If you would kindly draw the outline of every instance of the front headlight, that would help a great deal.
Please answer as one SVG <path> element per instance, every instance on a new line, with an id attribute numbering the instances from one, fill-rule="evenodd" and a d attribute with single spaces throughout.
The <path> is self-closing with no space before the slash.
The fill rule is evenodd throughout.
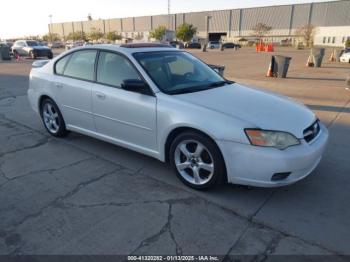
<path id="1" fill-rule="evenodd" d="M 274 131 L 255 129 L 245 129 L 245 132 L 251 144 L 257 146 L 269 147 L 273 147 L 278 149 L 283 150 L 291 146 L 297 145 L 301 142 L 293 135 L 289 133 L 280 131 Z"/>

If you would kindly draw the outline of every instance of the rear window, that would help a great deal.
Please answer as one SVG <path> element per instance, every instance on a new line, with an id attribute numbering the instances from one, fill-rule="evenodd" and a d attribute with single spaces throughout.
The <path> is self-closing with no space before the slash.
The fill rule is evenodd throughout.
<path id="1" fill-rule="evenodd" d="M 63 75 L 71 77 L 78 78 L 84 80 L 92 81 L 94 78 L 94 68 L 96 55 L 97 51 L 95 50 L 85 50 L 83 51 L 78 51 L 72 54 L 72 56 L 68 63 L 65 67 L 63 74 Z"/>
<path id="2" fill-rule="evenodd" d="M 35 46 L 39 46 L 40 44 L 38 42 L 34 41 L 26 41 L 27 45 L 32 47 Z"/>
<path id="3" fill-rule="evenodd" d="M 67 55 L 69 56 L 66 56 L 59 60 L 56 64 L 55 69 L 55 73 L 61 75 L 63 74 L 65 66 L 67 62 L 71 56 L 72 55 Z"/>

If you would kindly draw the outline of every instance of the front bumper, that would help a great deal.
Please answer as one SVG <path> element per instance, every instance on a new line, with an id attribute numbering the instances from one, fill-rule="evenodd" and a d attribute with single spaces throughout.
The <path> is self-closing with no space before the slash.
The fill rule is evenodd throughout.
<path id="1" fill-rule="evenodd" d="M 274 148 L 260 147 L 228 141 L 216 141 L 223 154 L 226 166 L 228 181 L 229 183 L 263 187 L 275 187 L 282 186 L 294 183 L 308 176 L 317 166 L 321 159 L 327 143 L 329 135 L 326 127 L 320 123 L 321 131 L 315 139 L 309 143 L 304 140 L 302 140 L 300 145 L 290 147 L 284 150 L 279 150 Z M 287 173 L 290 172 L 290 175 L 284 179 L 276 181 L 271 180 L 272 176 L 277 173 Z"/>
<path id="2" fill-rule="evenodd" d="M 36 56 L 39 57 L 47 57 L 51 55 L 52 53 L 52 51 L 50 50 L 46 50 L 34 49 L 33 51 Z"/>

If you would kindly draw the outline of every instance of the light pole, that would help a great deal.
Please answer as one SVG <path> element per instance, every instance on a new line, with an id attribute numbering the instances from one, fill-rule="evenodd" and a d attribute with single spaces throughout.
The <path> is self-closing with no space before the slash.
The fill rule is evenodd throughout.
<path id="1" fill-rule="evenodd" d="M 171 27 L 171 13 L 170 15 L 171 11 L 171 2 L 170 1 L 172 0 L 168 0 L 168 30 L 171 30 L 170 25 Z"/>
<path id="2" fill-rule="evenodd" d="M 52 14 L 49 15 L 50 21 L 49 30 L 51 45 L 52 43 Z"/>
<path id="3" fill-rule="evenodd" d="M 210 19 L 213 18 L 209 15 L 207 15 L 206 17 L 205 15 L 206 23 L 206 40 L 203 47 L 203 52 L 206 52 L 206 50 L 209 40 L 209 33 Z"/>

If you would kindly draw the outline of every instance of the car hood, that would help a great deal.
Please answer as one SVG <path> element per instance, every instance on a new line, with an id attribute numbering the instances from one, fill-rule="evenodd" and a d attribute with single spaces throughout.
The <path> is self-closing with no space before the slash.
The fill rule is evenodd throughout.
<path id="1" fill-rule="evenodd" d="M 294 135 L 298 138 L 303 138 L 303 131 L 314 122 L 316 118 L 313 112 L 303 105 L 296 102 L 289 98 L 270 92 L 248 87 L 235 83 L 212 89 L 198 92 L 176 95 L 178 99 L 237 118 L 246 122 L 248 127 L 282 131 L 288 132 Z"/>

